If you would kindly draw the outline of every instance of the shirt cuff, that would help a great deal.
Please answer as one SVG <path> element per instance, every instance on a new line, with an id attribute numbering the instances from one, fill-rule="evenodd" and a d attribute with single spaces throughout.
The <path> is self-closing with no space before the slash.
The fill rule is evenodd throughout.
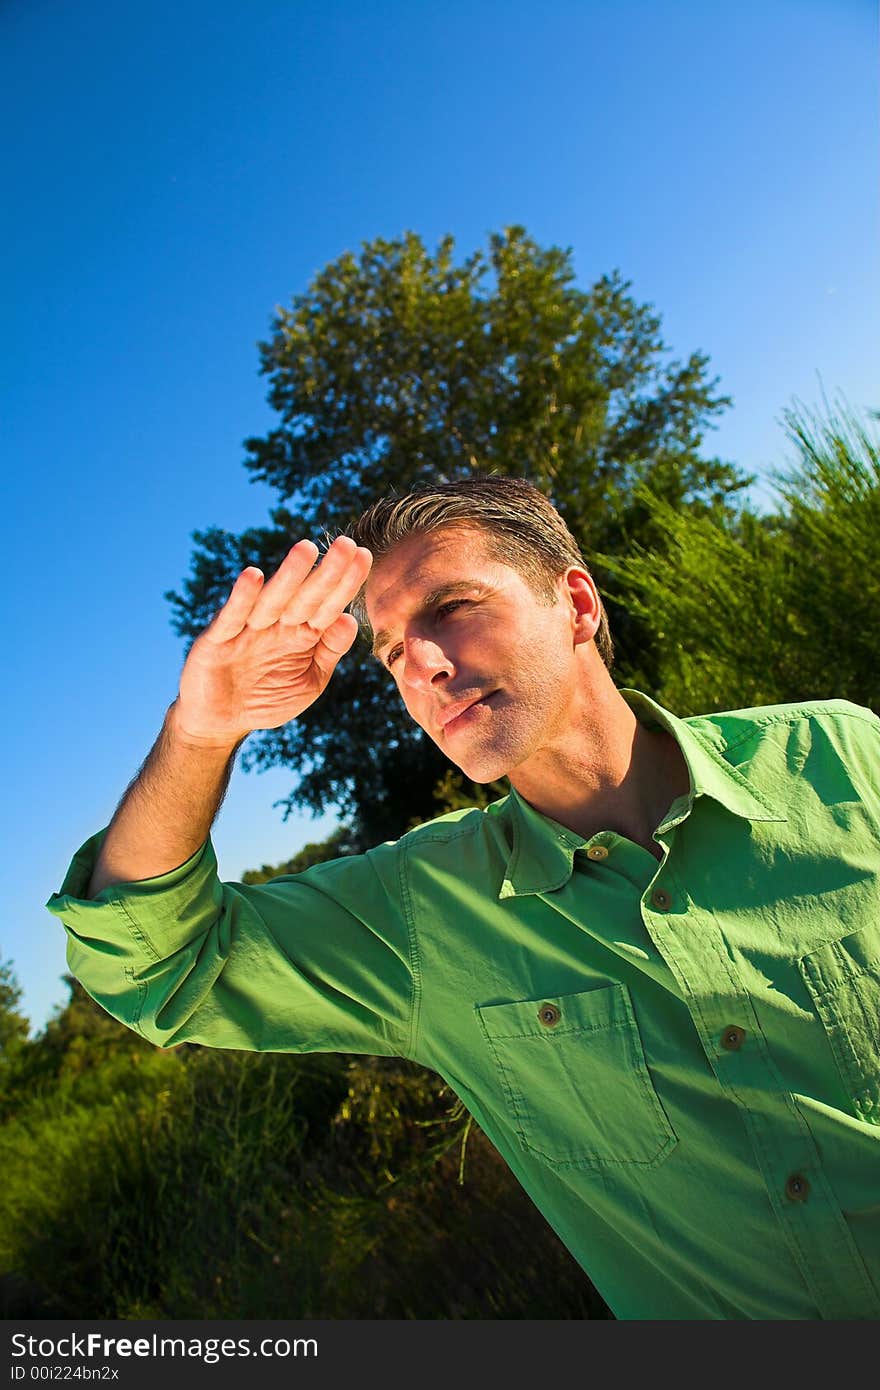
<path id="1" fill-rule="evenodd" d="M 86 896 L 101 845 L 107 832 L 106 828 L 87 840 L 74 855 L 59 891 L 52 894 L 46 904 L 49 911 L 61 920 L 70 933 L 85 940 L 112 940 L 123 930 L 126 935 L 133 935 L 147 956 L 157 958 L 163 955 L 169 941 L 181 944 L 193 934 L 200 913 L 193 910 L 196 902 L 203 908 L 212 904 L 217 877 L 217 860 L 209 838 L 184 863 L 165 873 L 144 880 L 109 884 L 91 899 Z"/>
<path id="2" fill-rule="evenodd" d="M 85 901 L 107 900 L 107 895 L 127 893 L 133 887 L 150 891 L 171 887 L 185 877 L 197 864 L 203 855 L 209 842 L 205 841 L 184 863 L 163 874 L 142 880 L 109 885 L 92 899 L 87 898 L 87 889 L 98 858 L 99 852 L 109 827 L 105 827 L 87 840 L 74 855 L 59 891 L 50 898 L 50 903 L 67 896 Z"/>

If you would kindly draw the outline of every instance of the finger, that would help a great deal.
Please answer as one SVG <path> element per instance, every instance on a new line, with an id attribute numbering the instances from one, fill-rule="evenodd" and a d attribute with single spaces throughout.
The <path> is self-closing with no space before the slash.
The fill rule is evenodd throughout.
<path id="1" fill-rule="evenodd" d="M 309 621 L 321 603 L 337 584 L 346 571 L 357 550 L 355 542 L 348 537 L 336 537 L 317 567 L 313 570 L 308 579 L 292 597 L 285 610 L 283 619 L 285 623 Z"/>
<path id="2" fill-rule="evenodd" d="M 276 572 L 265 586 L 248 619 L 248 626 L 259 629 L 272 626 L 313 569 L 319 548 L 310 540 L 302 539 L 290 549 Z"/>
<path id="3" fill-rule="evenodd" d="M 314 651 L 313 659 L 326 683 L 339 661 L 350 649 L 356 639 L 358 631 L 357 621 L 351 614 L 341 613 L 337 619 L 325 630 Z"/>
<path id="4" fill-rule="evenodd" d="M 248 567 L 239 574 L 234 583 L 228 599 L 215 616 L 204 635 L 213 641 L 222 642 L 230 640 L 237 636 L 243 629 L 260 596 L 264 580 L 263 572 L 255 567 Z"/>
<path id="5" fill-rule="evenodd" d="M 366 579 L 372 563 L 372 553 L 360 546 L 334 588 L 330 590 L 316 609 L 309 621 L 312 626 L 320 631 L 329 627 L 346 608 L 359 591 Z"/>
<path id="6" fill-rule="evenodd" d="M 372 557 L 369 551 L 356 545 L 350 537 L 339 537 L 331 546 L 321 563 L 287 605 L 280 620 L 286 625 L 297 625 L 303 623 L 320 630 L 333 622 L 355 595 L 369 572 Z"/>

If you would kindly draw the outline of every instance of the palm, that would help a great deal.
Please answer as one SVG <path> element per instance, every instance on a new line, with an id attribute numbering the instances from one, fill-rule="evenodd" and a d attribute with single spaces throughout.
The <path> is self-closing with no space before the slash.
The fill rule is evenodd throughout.
<path id="1" fill-rule="evenodd" d="M 182 729 L 199 741 L 236 742 L 254 729 L 275 728 L 300 714 L 322 693 L 337 663 L 354 641 L 358 625 L 345 609 L 364 582 L 371 563 L 370 553 L 343 536 L 334 542 L 321 564 L 314 568 L 317 548 L 307 540 L 294 545 L 274 577 L 264 585 L 259 571 L 248 569 L 239 576 L 226 604 L 193 645 L 181 675 L 178 716 Z"/>

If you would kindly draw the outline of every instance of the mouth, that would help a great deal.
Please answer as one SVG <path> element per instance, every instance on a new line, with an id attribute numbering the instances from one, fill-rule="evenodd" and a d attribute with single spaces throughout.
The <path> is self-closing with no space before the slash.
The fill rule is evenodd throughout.
<path id="1" fill-rule="evenodd" d="M 493 699 L 498 694 L 498 690 L 492 690 L 488 694 L 479 696 L 473 700 L 448 707 L 441 712 L 439 721 L 442 734 L 448 735 L 467 725 L 477 718 L 484 709 L 489 706 Z"/>

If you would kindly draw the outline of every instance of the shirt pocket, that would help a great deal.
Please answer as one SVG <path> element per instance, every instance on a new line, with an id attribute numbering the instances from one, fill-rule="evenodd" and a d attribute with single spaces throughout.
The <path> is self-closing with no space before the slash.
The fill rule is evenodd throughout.
<path id="1" fill-rule="evenodd" d="M 866 928 L 829 943 L 801 958 L 797 964 L 823 1026 L 842 1080 L 859 1119 L 872 1124 L 880 1124 L 880 934 L 876 928 Z"/>
<path id="2" fill-rule="evenodd" d="M 521 1144 L 554 1167 L 598 1168 L 613 1165 L 654 1165 L 665 1157 L 677 1140 L 649 1075 L 628 989 L 620 983 L 584 992 L 478 1007 L 477 1011 Z"/>

